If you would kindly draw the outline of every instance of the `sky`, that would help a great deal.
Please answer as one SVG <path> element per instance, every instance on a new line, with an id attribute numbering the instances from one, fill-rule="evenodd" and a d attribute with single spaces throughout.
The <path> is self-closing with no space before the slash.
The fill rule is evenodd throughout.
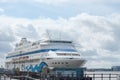
<path id="1" fill-rule="evenodd" d="M 45 30 L 50 30 L 54 31 L 54 33 L 59 31 L 64 33 L 65 35 L 69 35 L 74 41 L 75 43 L 79 44 L 79 48 L 78 48 L 82 58 L 86 59 L 87 61 L 85 65 L 85 67 L 92 68 L 109 68 L 112 66 L 120 66 L 120 9 L 119 11 L 120 5 L 120 0 L 0 0 L 0 65 L 4 66 L 5 58 L 8 52 L 12 51 L 15 47 L 15 43 L 19 42 L 22 37 L 25 37 L 33 41 L 40 40 L 41 37 Z"/>

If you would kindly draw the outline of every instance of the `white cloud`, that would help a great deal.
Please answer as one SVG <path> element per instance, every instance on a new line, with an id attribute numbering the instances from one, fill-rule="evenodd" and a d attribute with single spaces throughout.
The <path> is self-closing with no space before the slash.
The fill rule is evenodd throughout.
<path id="1" fill-rule="evenodd" d="M 86 66 L 92 67 L 94 66 L 99 67 L 103 67 L 107 66 L 108 67 L 112 66 L 112 64 L 116 64 L 112 62 L 112 59 L 115 58 L 119 60 L 119 57 L 118 57 L 114 55 L 118 55 L 120 52 L 120 44 L 119 39 L 120 41 L 119 35 L 120 35 L 119 31 L 120 27 L 119 28 L 120 24 L 118 23 L 120 19 L 120 14 L 114 15 L 114 17 L 110 15 L 110 17 L 96 16 L 91 15 L 83 13 L 84 14 L 80 14 L 74 17 L 68 18 L 70 19 L 60 18 L 56 19 L 46 18 L 33 19 L 17 18 L 5 16 L 0 16 L 0 36 L 1 46 L 7 46 L 3 48 L 5 49 L 0 48 L 0 49 L 4 50 L 1 53 L 6 52 L 6 48 L 9 52 L 13 45 L 16 43 L 14 42 L 18 42 L 21 37 L 27 37 L 32 40 L 39 40 L 41 37 L 41 33 L 43 33 L 45 29 L 47 29 L 58 30 L 63 32 L 66 34 L 70 35 L 75 42 L 76 40 L 76 43 L 80 44 L 81 48 L 80 50 L 81 52 L 82 57 L 86 58 L 88 61 L 86 64 Z M 111 43 L 114 48 L 115 46 L 115 50 L 112 50 Z M 4 39 L 4 43 L 2 42 Z M 7 45 L 5 43 L 6 41 Z M 10 46 L 11 48 L 9 48 Z"/>
<path id="2" fill-rule="evenodd" d="M 0 13 L 3 13 L 5 10 L 2 8 L 0 8 Z"/>
<path id="3" fill-rule="evenodd" d="M 51 4 L 55 5 L 65 3 L 69 1 L 70 0 L 34 0 L 34 2 L 36 2 L 46 4 L 51 5 Z"/>
<path id="4" fill-rule="evenodd" d="M 35 3 L 33 2 L 37 3 L 41 3 L 51 5 L 51 4 L 54 5 L 65 3 L 70 1 L 68 0 L 56 0 L 58 1 L 54 0 L 0 0 L 1 3 L 17 3 L 21 2 L 26 3 Z"/>
<path id="5" fill-rule="evenodd" d="M 88 65 L 87 63 L 86 66 L 91 66 L 88 68 L 111 68 L 112 65 L 111 62 L 102 60 L 91 60 L 93 61 L 88 61 Z"/>

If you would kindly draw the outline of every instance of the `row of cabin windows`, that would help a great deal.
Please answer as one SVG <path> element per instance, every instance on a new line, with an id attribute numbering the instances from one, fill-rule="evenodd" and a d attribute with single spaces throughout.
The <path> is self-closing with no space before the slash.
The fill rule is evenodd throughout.
<path id="1" fill-rule="evenodd" d="M 24 45 L 26 46 L 19 47 L 14 50 L 16 51 L 17 50 L 24 49 L 30 47 L 30 45 Z M 32 46 L 38 45 L 40 43 L 32 43 Z"/>
<path id="2" fill-rule="evenodd" d="M 76 56 L 80 56 L 80 54 L 71 54 L 61 53 L 57 53 L 57 55 L 63 56 L 67 55 L 65 56 L 72 56 L 70 55 Z"/>
<path id="3" fill-rule="evenodd" d="M 52 64 L 68 64 L 68 62 L 52 62 Z"/>
<path id="4" fill-rule="evenodd" d="M 11 62 L 7 62 L 7 64 L 11 64 L 9 63 L 13 64 L 26 63 L 30 63 L 39 61 L 39 59 L 36 59 L 32 60 L 22 60 L 24 61 L 20 60 L 14 61 L 13 63 Z"/>

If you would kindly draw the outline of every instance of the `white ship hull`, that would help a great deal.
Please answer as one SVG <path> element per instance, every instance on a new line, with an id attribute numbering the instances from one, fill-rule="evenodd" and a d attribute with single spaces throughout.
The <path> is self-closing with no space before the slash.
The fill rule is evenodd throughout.
<path id="1" fill-rule="evenodd" d="M 17 68 L 21 71 L 26 71 L 37 72 L 41 72 L 41 71 L 44 66 L 48 66 L 47 67 L 52 69 L 55 68 L 78 68 L 84 65 L 85 61 L 86 60 L 81 59 L 80 55 L 73 47 L 71 42 L 69 41 L 44 41 L 46 42 L 38 43 L 39 42 L 34 43 L 36 45 L 33 45 L 33 43 L 31 45 L 27 44 L 28 45 L 32 47 L 27 47 L 26 45 L 22 47 L 26 47 L 26 49 L 21 49 L 21 46 L 16 49 L 17 50 L 9 54 L 8 55 L 6 58 L 6 68 L 9 69 L 17 69 Z"/>
<path id="2" fill-rule="evenodd" d="M 50 60 L 45 60 L 45 62 L 46 62 L 48 66 L 52 68 L 52 67 L 55 68 L 77 68 L 83 66 L 85 62 L 85 60 L 77 59 L 52 59 Z"/>

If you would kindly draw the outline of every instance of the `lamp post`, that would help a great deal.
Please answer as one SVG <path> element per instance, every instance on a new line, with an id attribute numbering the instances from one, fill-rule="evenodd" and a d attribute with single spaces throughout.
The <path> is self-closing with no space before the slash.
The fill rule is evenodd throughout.
<path id="1" fill-rule="evenodd" d="M 14 69 L 15 72 L 15 61 L 13 61 Z"/>

